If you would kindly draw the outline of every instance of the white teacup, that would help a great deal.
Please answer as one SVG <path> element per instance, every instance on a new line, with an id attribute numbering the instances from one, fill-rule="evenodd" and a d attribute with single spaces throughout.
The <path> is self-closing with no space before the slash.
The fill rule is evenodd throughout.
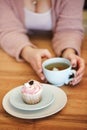
<path id="1" fill-rule="evenodd" d="M 72 81 L 75 75 L 76 72 L 73 68 L 72 70 L 72 66 L 69 60 L 64 58 L 53 58 L 45 60 L 42 64 L 43 72 L 48 82 L 54 85 L 59 86 L 64 86 L 62 85 L 67 84 L 71 81 Z M 54 64 L 56 63 L 56 68 L 55 65 L 51 65 Z M 62 68 L 62 65 L 64 67 L 65 65 L 65 68 Z M 59 69 L 58 67 L 59 65 Z"/>

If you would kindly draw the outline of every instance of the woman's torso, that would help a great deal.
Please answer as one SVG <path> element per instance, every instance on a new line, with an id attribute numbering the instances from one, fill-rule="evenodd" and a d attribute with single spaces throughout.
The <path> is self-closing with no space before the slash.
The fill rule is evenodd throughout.
<path id="1" fill-rule="evenodd" d="M 51 0 L 24 0 L 24 6 L 29 10 L 36 13 L 44 13 L 48 11 L 49 9 L 50 11 L 51 5 Z M 38 3 L 34 4 L 34 2 L 35 1 Z"/>
<path id="2" fill-rule="evenodd" d="M 52 30 L 52 25 L 51 10 L 51 1 L 49 0 L 43 0 L 45 1 L 41 0 L 29 0 L 31 1 L 27 0 L 24 0 L 24 12 L 25 18 L 24 22 L 25 20 L 25 25 L 27 29 L 34 30 L 39 30 L 48 31 Z"/>

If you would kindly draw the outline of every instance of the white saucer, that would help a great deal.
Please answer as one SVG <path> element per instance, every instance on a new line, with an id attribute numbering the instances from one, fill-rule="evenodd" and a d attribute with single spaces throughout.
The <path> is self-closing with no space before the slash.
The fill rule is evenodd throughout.
<path id="1" fill-rule="evenodd" d="M 39 103 L 32 105 L 31 105 L 24 103 L 24 101 L 22 99 L 21 90 L 22 86 L 18 87 L 17 87 L 11 90 L 10 93 L 10 101 L 11 105 L 12 105 L 16 108 L 20 109 L 21 110 L 29 110 L 30 111 L 42 109 L 50 105 L 54 100 L 54 96 L 52 92 L 53 91 L 47 91 L 47 87 L 45 86 L 43 86 L 42 99 Z"/>
<path id="2" fill-rule="evenodd" d="M 55 99 L 53 103 L 47 107 L 46 108 L 34 111 L 27 111 L 18 109 L 12 106 L 9 100 L 11 92 L 9 91 L 4 97 L 2 103 L 3 107 L 5 110 L 7 112 L 13 116 L 16 117 L 24 119 L 34 119 L 43 118 L 54 114 L 58 112 L 64 108 L 67 102 L 67 97 L 65 93 L 62 89 L 52 85 L 48 84 L 43 84 L 44 87 L 46 87 L 46 91 L 50 92 L 50 90 L 53 94 L 54 95 L 54 99 Z"/>

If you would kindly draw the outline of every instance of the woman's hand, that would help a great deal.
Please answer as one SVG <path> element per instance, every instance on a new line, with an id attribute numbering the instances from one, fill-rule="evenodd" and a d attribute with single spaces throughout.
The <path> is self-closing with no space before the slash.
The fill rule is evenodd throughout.
<path id="1" fill-rule="evenodd" d="M 51 54 L 47 49 L 43 49 L 33 48 L 29 46 L 25 46 L 27 47 L 24 47 L 21 53 L 21 55 L 25 61 L 29 62 L 27 63 L 31 63 L 30 64 L 34 70 L 40 78 L 41 80 L 45 80 L 45 78 L 42 72 L 42 59 L 45 58 L 51 58 Z"/>
<path id="2" fill-rule="evenodd" d="M 75 79 L 74 77 L 73 81 L 70 82 L 71 85 L 75 85 L 79 83 L 81 80 L 83 76 L 85 68 L 85 63 L 83 59 L 84 58 L 79 57 L 81 56 L 76 55 L 75 50 L 71 49 L 67 49 L 64 51 L 62 56 L 65 58 L 66 58 L 70 60 L 73 68 L 75 68 L 77 72 L 76 71 Z"/>

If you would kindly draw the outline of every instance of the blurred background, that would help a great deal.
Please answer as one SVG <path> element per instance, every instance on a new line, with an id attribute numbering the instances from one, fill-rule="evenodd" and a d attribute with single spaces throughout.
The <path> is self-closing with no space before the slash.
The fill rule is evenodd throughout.
<path id="1" fill-rule="evenodd" d="M 85 33 L 86 35 L 87 33 L 87 0 L 85 0 L 83 12 L 83 22 Z"/>
<path id="2" fill-rule="evenodd" d="M 85 10 L 87 10 L 87 0 L 85 0 L 84 9 Z"/>

